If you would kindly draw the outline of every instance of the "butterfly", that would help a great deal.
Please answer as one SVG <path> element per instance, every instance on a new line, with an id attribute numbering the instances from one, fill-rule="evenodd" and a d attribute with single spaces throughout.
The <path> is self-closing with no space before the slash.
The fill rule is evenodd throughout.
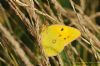
<path id="1" fill-rule="evenodd" d="M 64 47 L 70 43 L 71 42 L 78 38 L 81 34 L 81 33 L 78 29 L 71 27 L 63 25 L 59 25 L 58 24 L 54 25 L 51 25 L 45 28 L 41 33 L 41 43 L 44 50 L 44 53 L 47 54 L 45 55 L 49 57 L 58 55 L 64 48 Z"/>

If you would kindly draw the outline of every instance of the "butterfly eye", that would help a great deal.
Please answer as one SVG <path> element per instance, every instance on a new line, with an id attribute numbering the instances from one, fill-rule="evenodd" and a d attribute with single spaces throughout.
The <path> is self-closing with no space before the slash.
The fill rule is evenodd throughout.
<path id="1" fill-rule="evenodd" d="M 65 28 L 61 28 L 61 31 L 65 30 L 63 29 Z"/>
<path id="2" fill-rule="evenodd" d="M 55 44 L 56 42 L 56 40 L 52 40 L 52 43 Z"/>

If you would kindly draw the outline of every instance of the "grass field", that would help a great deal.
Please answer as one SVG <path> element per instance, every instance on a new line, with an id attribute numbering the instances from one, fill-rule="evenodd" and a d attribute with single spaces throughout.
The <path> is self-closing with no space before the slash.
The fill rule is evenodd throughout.
<path id="1" fill-rule="evenodd" d="M 100 0 L 0 0 L 0 66 L 100 66 Z M 51 57 L 47 57 L 44 53 L 43 48 L 40 41 L 40 34 L 44 27 L 47 27 L 48 25 L 52 25 L 54 24 L 63 24 L 76 28 L 81 31 L 81 35 L 79 38 L 72 42 L 64 48 L 64 50 L 56 56 Z"/>

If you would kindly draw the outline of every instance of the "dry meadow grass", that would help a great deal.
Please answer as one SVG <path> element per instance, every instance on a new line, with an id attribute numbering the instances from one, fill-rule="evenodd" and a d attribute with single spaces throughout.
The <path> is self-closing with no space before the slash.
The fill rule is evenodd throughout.
<path id="1" fill-rule="evenodd" d="M 74 0 L 62 0 L 66 2 L 60 3 L 63 1 L 59 0 L 16 0 L 4 0 L 4 2 L 1 0 L 0 7 L 0 66 L 100 66 L 100 25 L 99 27 L 100 19 L 100 9 L 98 12 L 97 10 L 100 6 L 99 0 L 82 0 L 78 1 Z M 43 51 L 43 49 L 40 42 L 40 34 L 42 30 L 43 27 L 50 25 L 52 25 L 53 24 L 63 24 L 74 27 L 80 30 L 81 32 L 81 37 L 71 43 L 67 46 L 65 48 L 60 54 L 54 57 L 49 57 L 51 58 L 46 57 Z M 64 7 L 63 5 L 69 4 L 69 7 Z"/>

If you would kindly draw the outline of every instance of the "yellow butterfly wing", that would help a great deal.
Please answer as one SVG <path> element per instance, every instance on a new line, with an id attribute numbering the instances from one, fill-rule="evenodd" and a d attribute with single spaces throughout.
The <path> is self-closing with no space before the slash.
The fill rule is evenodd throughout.
<path id="1" fill-rule="evenodd" d="M 48 26 L 45 30 L 44 28 L 44 31 L 41 32 L 41 43 L 44 49 L 45 54 L 49 57 L 51 56 L 55 56 L 59 53 L 64 49 L 64 45 L 65 47 L 66 45 L 74 40 L 79 37 L 81 33 L 80 32 L 80 31 L 74 28 L 68 26 L 60 25 L 50 25 L 52 26 Z"/>

